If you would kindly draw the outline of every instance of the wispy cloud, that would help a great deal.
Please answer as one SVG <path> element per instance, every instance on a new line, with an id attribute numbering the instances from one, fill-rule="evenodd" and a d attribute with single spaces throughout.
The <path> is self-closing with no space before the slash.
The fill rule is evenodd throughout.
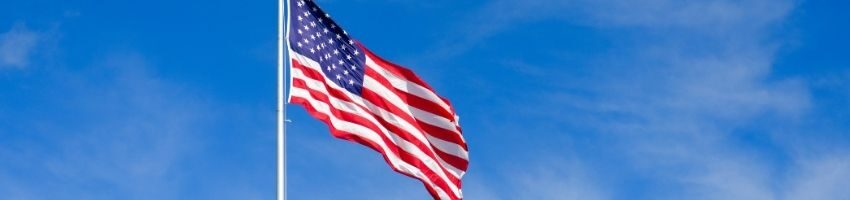
<path id="1" fill-rule="evenodd" d="M 787 189 L 784 195 L 789 199 L 795 200 L 818 199 L 841 199 L 850 196 L 850 191 L 846 190 L 850 185 L 850 158 L 850 154 L 843 154 L 813 157 L 800 160 L 796 165 L 797 171 L 791 175 L 790 181 L 790 185 L 782 189 Z"/>
<path id="2" fill-rule="evenodd" d="M 316 121 L 295 121 L 286 126 L 289 134 L 288 151 L 288 166 L 290 171 L 322 173 L 321 175 L 313 173 L 289 173 L 288 178 L 289 199 L 306 199 L 329 200 L 339 199 L 341 194 L 347 199 L 358 200 L 383 199 L 399 199 L 424 200 L 430 198 L 427 192 L 419 181 L 401 175 L 391 170 L 385 163 L 381 155 L 376 153 L 372 150 L 350 142 L 336 139 L 325 132 L 324 124 Z M 304 113 L 297 111 L 291 111 L 289 115 L 299 115 Z M 307 130 L 322 130 L 317 132 Z M 329 145 L 328 141 L 334 144 Z"/>
<path id="3" fill-rule="evenodd" d="M 503 122 L 505 116 L 521 114 L 525 118 L 555 119 L 522 125 L 533 129 L 511 129 L 509 123 L 481 123 L 495 126 L 486 130 L 502 133 L 512 130 L 530 134 L 540 131 L 560 133 L 561 129 L 589 131 L 606 143 L 602 145 L 617 152 L 613 157 L 625 156 L 626 161 L 614 163 L 641 175 L 652 174 L 641 180 L 650 190 L 642 198 L 655 199 L 783 199 L 816 194 L 829 194 L 816 199 L 835 199 L 840 192 L 806 189 L 826 185 L 847 184 L 838 180 L 850 178 L 841 168 L 846 158 L 839 155 L 820 159 L 825 161 L 807 161 L 793 156 L 790 162 L 802 162 L 801 167 L 786 168 L 777 158 L 804 144 L 773 135 L 775 130 L 807 132 L 793 127 L 809 116 L 814 103 L 808 80 L 799 77 L 774 75 L 773 67 L 778 51 L 785 43 L 775 34 L 797 6 L 797 1 L 774 1 L 758 0 L 736 1 L 717 0 L 695 1 L 648 0 L 636 1 L 540 1 L 495 1 L 484 6 L 459 23 L 451 34 L 446 34 L 445 42 L 431 49 L 439 55 L 426 57 L 422 60 L 447 59 L 466 53 L 499 34 L 529 23 L 544 21 L 550 26 L 567 25 L 584 27 L 608 34 L 606 40 L 613 41 L 603 55 L 581 58 L 582 63 L 571 63 L 571 52 L 550 48 L 542 58 L 507 58 L 501 63 L 503 68 L 514 69 L 524 82 L 531 82 L 542 87 L 523 88 L 522 92 L 512 93 L 498 87 L 477 87 L 502 83 L 507 80 L 493 80 L 470 73 L 462 74 L 466 79 L 484 82 L 469 89 L 485 95 L 491 93 L 513 101 L 495 103 L 508 109 L 501 111 L 488 110 L 494 117 L 479 120 Z M 748 134 L 756 134 L 774 149 L 767 153 L 740 140 Z M 601 197 L 622 195 L 621 189 L 602 182 L 600 187 L 612 190 L 597 190 Z M 571 174 L 554 173 L 544 177 L 569 182 Z M 799 178 L 788 180 L 782 177 L 793 174 L 804 174 Z M 652 190 L 653 186 L 663 186 L 664 191 Z M 611 162 L 598 163 L 589 162 L 594 167 Z M 794 195 L 783 191 L 794 187 Z M 592 182 L 593 178 L 577 180 Z M 564 168 L 552 163 L 552 168 Z M 527 191 L 532 195 L 542 193 Z M 747 129 L 758 129 L 752 133 Z"/>
<path id="4" fill-rule="evenodd" d="M 15 24 L 8 32 L 0 34 L 0 68 L 8 67 L 21 68 L 27 67 L 30 63 L 31 56 L 39 41 L 40 36 L 39 33 L 30 30 L 22 23 Z"/>
<path id="5" fill-rule="evenodd" d="M 578 161 L 568 162 L 555 159 L 549 159 L 544 162 L 536 164 L 532 163 L 517 170 L 513 170 L 508 176 L 513 178 L 512 182 L 516 189 L 516 197 L 507 199 L 540 199 L 563 200 L 595 200 L 612 199 L 609 196 L 609 191 L 603 189 L 589 170 Z"/>
<path id="6" fill-rule="evenodd" d="M 0 196 L 19 196 L 28 199 L 179 199 L 184 192 L 183 177 L 179 170 L 185 163 L 181 161 L 198 149 L 203 141 L 201 133 L 208 131 L 210 114 L 203 99 L 177 85 L 157 78 L 144 57 L 135 53 L 120 53 L 105 56 L 90 67 L 85 67 L 83 71 L 70 71 L 66 69 L 53 69 L 62 72 L 44 74 L 36 81 L 46 83 L 30 90 L 49 91 L 46 96 L 20 94 L 19 98 L 30 99 L 41 104 L 39 108 L 33 108 L 15 119 L 17 132 L 4 132 L 0 135 L 15 142 L 0 147 L 0 158 L 5 160 L 4 167 L 0 168 L 0 185 L 14 187 L 1 187 Z"/>
<path id="7" fill-rule="evenodd" d="M 602 172 L 587 168 L 585 164 L 578 160 L 561 155 L 548 156 L 542 155 L 538 157 L 521 160 L 516 160 L 512 163 L 504 163 L 497 166 L 487 166 L 474 170 L 479 173 L 485 168 L 490 176 L 474 176 L 464 180 L 465 196 L 471 199 L 506 200 L 513 199 L 539 199 L 562 200 L 596 200 L 613 199 L 608 189 L 599 180 L 597 174 Z"/>
<path id="8" fill-rule="evenodd" d="M 494 35 L 511 29 L 525 23 L 543 20 L 558 20 L 568 23 L 607 28 L 614 27 L 643 28 L 647 31 L 682 30 L 695 30 L 690 33 L 728 35 L 728 31 L 743 31 L 746 35 L 783 19 L 796 6 L 793 1 L 748 0 L 744 1 L 714 0 L 695 1 L 653 0 L 628 1 L 606 0 L 599 1 L 587 0 L 542 0 L 524 1 L 496 0 L 471 11 L 467 17 L 457 20 L 452 31 L 435 49 L 427 59 L 438 59 L 445 60 L 463 53 L 489 39 Z"/>
<path id="9" fill-rule="evenodd" d="M 592 72 L 595 77 L 584 81 L 568 81 L 568 88 L 583 90 L 598 97 L 593 99 L 569 95 L 568 101 L 558 100 L 549 103 L 584 110 L 584 114 L 599 117 L 601 120 L 590 120 L 601 133 L 611 133 L 630 142 L 624 143 L 617 149 L 631 152 L 632 162 L 641 173 L 656 174 L 648 183 L 667 185 L 670 190 L 652 194 L 651 199 L 776 199 L 777 193 L 770 184 L 776 180 L 765 173 L 773 170 L 758 158 L 759 154 L 728 143 L 734 135 L 734 130 L 764 116 L 786 116 L 785 120 L 791 120 L 805 112 L 809 104 L 807 89 L 802 81 L 797 79 L 768 79 L 778 43 L 768 42 L 772 25 L 781 21 L 789 13 L 788 2 L 742 1 L 702 1 L 690 2 L 668 1 L 633 1 L 626 3 L 609 2 L 589 3 L 578 10 L 587 13 L 590 25 L 609 28 L 639 29 L 648 33 L 640 36 L 643 40 L 616 55 L 607 56 L 590 64 L 599 66 Z M 574 99 L 584 103 L 574 104 Z"/>

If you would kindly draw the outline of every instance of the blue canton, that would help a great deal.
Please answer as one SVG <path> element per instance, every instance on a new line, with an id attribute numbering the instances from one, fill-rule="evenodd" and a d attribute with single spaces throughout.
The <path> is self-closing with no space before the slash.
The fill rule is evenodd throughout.
<path id="1" fill-rule="evenodd" d="M 365 68 L 365 56 L 363 51 L 348 34 L 311 0 L 293 0 L 290 7 L 289 45 L 292 50 L 320 64 L 323 73 L 326 78 L 334 82 L 339 86 L 357 95 L 361 94 Z"/>

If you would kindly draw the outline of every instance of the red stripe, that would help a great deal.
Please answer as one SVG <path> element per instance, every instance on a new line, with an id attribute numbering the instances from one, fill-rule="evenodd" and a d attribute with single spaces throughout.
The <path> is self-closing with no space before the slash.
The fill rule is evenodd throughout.
<path id="1" fill-rule="evenodd" d="M 434 148 L 434 149 L 436 153 L 442 160 L 456 168 L 462 171 L 466 172 L 468 168 L 469 162 L 464 158 L 458 157 L 454 155 L 445 152 L 437 148 Z"/>
<path id="2" fill-rule="evenodd" d="M 385 67 L 388 71 L 398 76 L 422 86 L 432 91 L 434 91 L 430 86 L 422 80 L 410 70 L 406 68 L 399 65 L 395 64 L 380 57 L 375 54 L 370 50 L 363 45 L 358 42 L 357 45 L 365 51 L 366 55 L 370 57 L 378 64 Z"/>
<path id="3" fill-rule="evenodd" d="M 300 97 L 292 97 L 291 100 L 292 103 L 299 104 L 303 106 L 311 116 L 318 119 L 326 124 L 329 128 L 332 135 L 337 138 L 361 144 L 370 148 L 381 154 L 387 163 L 390 163 L 390 160 L 387 155 L 383 150 L 381 150 L 380 146 L 374 143 L 369 140 L 348 132 L 334 129 L 328 115 L 318 111 L 309 104 L 308 100 Z M 419 178 L 411 174 L 409 174 L 390 165 L 391 169 L 399 173 L 414 179 L 420 180 L 430 195 L 436 199 L 439 199 L 439 196 L 435 189 L 432 188 L 426 181 Z"/>
<path id="4" fill-rule="evenodd" d="M 387 146 L 390 152 L 396 155 L 400 160 L 409 164 L 420 170 L 429 180 L 443 190 L 451 197 L 455 199 L 453 190 L 450 189 L 445 181 L 437 175 L 421 161 L 415 156 L 402 150 L 396 146 L 385 136 L 381 132 L 375 125 L 358 115 L 349 113 L 330 107 L 331 114 L 341 120 L 346 121 L 363 126 L 375 132 Z M 342 139 L 347 139 L 338 136 L 338 132 L 346 132 L 335 128 L 332 125 L 329 118 L 320 120 L 327 120 L 326 122 L 332 129 L 331 131 L 335 137 Z M 369 147 L 373 148 L 378 147 L 378 151 L 383 155 L 386 162 L 392 166 L 392 162 L 387 156 L 386 152 L 378 145 Z M 293 102 L 301 104 L 303 106 L 308 107 L 310 103 L 300 97 L 293 97 Z M 318 99 L 315 93 L 311 92 L 311 96 L 316 100 L 330 104 L 327 100 Z M 340 136 L 356 137 L 360 137 L 354 134 L 345 134 Z M 427 187 L 431 187 L 424 181 L 419 178 L 411 176 L 412 177 L 421 180 Z M 404 174 L 402 171 L 393 167 L 397 171 Z M 369 139 L 361 138 L 361 140 L 367 140 Z M 313 116 L 319 119 L 319 116 Z M 315 108 L 311 108 L 315 112 Z M 359 141 L 354 141 L 359 143 Z M 437 197 L 434 192 L 435 197 Z"/>
<path id="5" fill-rule="evenodd" d="M 400 151 L 397 149 L 391 149 L 399 158 L 409 163 L 412 163 L 425 174 L 433 179 L 436 174 L 426 166 L 415 156 L 405 151 L 398 152 Z M 378 133 L 383 133 L 376 125 L 357 115 L 353 115 L 334 109 L 334 115 L 341 119 L 362 125 Z M 310 89 L 301 79 L 293 79 L 293 86 L 296 87 L 306 89 L 314 99 L 325 102 L 329 102 L 328 98 L 324 93 Z M 437 156 L 422 148 L 429 149 L 431 148 L 425 148 L 423 144 L 410 135 L 400 134 L 401 138 L 406 139 L 428 155 L 434 160 Z M 318 72 L 300 65 L 297 61 L 294 61 L 293 67 L 300 68 L 305 75 L 322 75 Z M 326 86 L 326 90 L 332 95 L 337 98 L 346 101 L 351 101 L 345 95 L 334 89 Z M 373 115 L 374 118 L 379 119 L 384 126 L 389 129 L 393 129 L 393 132 L 400 133 L 406 133 L 408 132 L 399 131 L 400 129 L 387 122 L 383 118 Z M 453 193 L 445 184 L 442 179 L 438 179 L 437 181 L 431 180 L 436 184 L 448 192 Z M 448 174 L 445 175 L 454 183 L 460 187 L 460 180 Z M 379 134 L 386 144 L 393 144 L 385 135 Z"/>
<path id="6" fill-rule="evenodd" d="M 465 143 L 459 134 L 421 121 L 412 117 L 391 103 L 387 101 L 382 97 L 368 88 L 363 88 L 361 95 L 363 98 L 388 111 L 395 114 L 404 120 L 414 125 L 422 132 L 430 135 L 436 138 L 459 145 L 465 150 L 468 150 Z"/>
<path id="7" fill-rule="evenodd" d="M 418 125 L 419 131 L 448 142 L 454 143 L 460 146 L 468 152 L 468 148 L 461 135 L 451 131 L 418 120 L 407 114 L 399 108 L 386 101 L 381 97 L 370 90 L 363 88 L 361 95 L 363 98 L 380 107 L 392 113 L 413 125 Z M 324 83 L 325 76 L 320 72 L 302 65 L 293 59 L 294 63 L 291 67 L 301 69 L 306 76 Z M 372 70 L 370 69 L 366 71 Z"/>
<path id="8" fill-rule="evenodd" d="M 394 74 L 399 77 L 403 78 L 409 81 L 417 84 L 431 91 L 436 95 L 436 93 L 434 89 L 411 70 L 386 60 L 375 54 L 370 50 L 360 43 L 356 42 L 358 46 L 365 51 L 366 55 L 372 58 L 375 62 L 377 64 L 384 67 L 388 71 Z M 451 105 L 447 99 L 438 95 L 437 95 L 440 99 L 444 101 L 447 105 Z"/>
<path id="9" fill-rule="evenodd" d="M 390 132 L 398 136 L 404 140 L 412 144 L 428 156 L 432 160 L 437 161 L 437 155 L 448 155 L 452 157 L 440 156 L 445 162 L 459 169 L 465 170 L 468 163 L 467 161 L 453 156 L 435 148 L 430 148 L 415 137 L 414 137 L 412 133 L 406 131 L 387 121 L 383 118 L 374 114 L 369 114 L 375 119 L 385 128 Z M 325 102 L 329 101 L 328 97 L 323 93 L 310 88 L 307 86 L 305 81 L 295 77 L 292 81 L 292 87 L 301 88 L 307 90 L 313 97 L 315 99 Z M 346 96 L 336 89 L 330 88 L 326 88 L 331 95 L 332 96 L 343 101 L 351 102 L 351 99 Z M 444 167 L 440 166 L 443 173 L 450 181 L 456 185 L 460 184 L 459 176 L 458 178 L 448 172 Z M 362 106 L 358 105 L 361 109 L 368 110 L 368 109 Z"/>
<path id="10" fill-rule="evenodd" d="M 411 116 L 411 120 L 405 119 L 412 124 L 418 124 L 426 127 L 418 127 L 421 129 L 426 128 L 430 129 L 426 132 L 433 136 L 462 146 L 464 150 L 469 150 L 465 142 L 462 138 L 461 129 L 453 124 L 449 126 L 455 127 L 457 132 L 450 130 L 446 130 L 442 127 L 435 126 L 424 122 Z M 371 77 L 398 96 L 404 101 L 409 104 L 408 99 L 404 99 L 405 95 L 413 97 L 412 99 L 420 99 L 431 104 L 431 108 L 437 108 L 445 113 L 441 116 L 451 121 L 454 121 L 454 115 L 447 113 L 437 104 L 414 95 L 409 95 L 408 93 L 395 89 L 384 76 L 381 75 L 377 72 L 370 68 L 366 69 L 366 75 Z M 433 109 L 423 109 L 423 107 L 416 107 L 427 112 L 433 113 Z M 383 100 L 384 98 L 379 95 L 375 94 L 375 98 Z M 396 111 L 401 112 L 406 115 L 401 109 L 393 109 L 394 114 Z M 385 103 L 393 107 L 391 103 Z M 385 108 L 384 109 L 390 110 L 393 108 Z M 368 89 L 364 87 L 364 91 Z M 365 97 L 365 91 L 364 93 L 364 99 Z"/>
<path id="11" fill-rule="evenodd" d="M 447 119 L 454 122 L 454 117 L 452 113 L 444 109 L 438 104 L 431 101 L 395 88 L 389 81 L 389 80 L 378 72 L 371 68 L 366 68 L 365 75 L 373 78 L 379 83 L 391 91 L 406 103 L 421 110 L 429 112 Z"/>
<path id="12" fill-rule="evenodd" d="M 403 131 L 397 127 L 391 124 L 382 118 L 374 115 L 370 115 L 384 125 L 386 129 L 408 142 L 412 144 L 428 156 L 432 160 L 437 161 L 437 158 L 430 148 L 429 148 L 407 132 Z M 357 121 L 350 122 L 362 125 L 374 131 L 379 134 L 386 144 L 396 146 L 385 134 L 378 126 L 362 116 L 355 114 L 350 114 L 340 110 L 343 116 L 353 115 L 351 117 Z M 317 91 L 309 88 L 303 80 L 296 78 L 292 80 L 292 87 L 300 88 L 308 91 L 314 100 L 315 99 L 324 102 L 330 102 L 330 98 L 325 94 L 320 91 Z M 460 180 L 453 176 L 447 173 L 447 169 L 440 167 L 441 171 L 453 184 L 458 185 L 460 184 Z M 399 156 L 399 150 L 403 151 L 411 156 L 415 157 L 414 155 L 407 152 L 400 148 L 395 150 L 392 152 Z M 351 100 L 346 98 L 340 98 L 339 96 L 331 94 L 333 97 L 347 102 L 351 102 Z M 347 119 L 339 116 L 341 115 L 333 114 L 341 119 Z M 417 166 L 417 168 L 428 167 L 424 165 L 422 166 Z M 418 158 L 417 156 L 417 161 L 421 162 Z M 428 171 L 432 171 L 429 167 Z M 329 88 L 332 91 L 335 89 Z M 339 91 L 332 92 L 329 93 L 334 93 Z"/>
<path id="13" fill-rule="evenodd" d="M 436 148 L 431 148 L 413 136 L 413 133 L 408 132 L 389 122 L 381 116 L 371 113 L 369 114 L 378 121 L 385 128 L 406 141 L 411 143 L 432 159 L 437 161 L 437 155 L 450 155 Z M 456 168 L 462 169 L 464 172 L 468 165 L 468 161 L 454 156 L 450 157 L 440 156 L 442 160 Z M 312 76 L 321 76 L 318 71 L 308 68 L 298 64 L 292 66 L 302 71 L 308 78 L 324 83 L 323 80 L 319 80 L 318 77 L 309 77 Z M 350 98 L 341 91 L 329 87 L 325 87 L 328 93 L 332 96 L 343 101 L 352 102 Z M 293 87 L 305 88 L 312 93 L 321 93 L 321 92 L 310 89 L 304 81 L 296 78 L 292 80 Z M 441 166 L 444 174 L 456 185 L 460 184 L 459 178 L 448 172 L 448 170 Z M 361 105 L 357 106 L 364 110 L 369 110 L 369 109 Z M 325 99 L 324 94 L 321 94 Z"/>
<path id="14" fill-rule="evenodd" d="M 385 100 L 383 98 L 367 88 L 363 88 L 361 95 L 364 99 L 379 107 L 392 113 L 418 128 L 420 132 L 424 133 L 448 142 L 454 143 L 462 147 L 463 149 L 468 151 L 468 147 L 459 134 L 421 121 L 414 118 L 399 108 Z M 308 77 L 324 83 L 324 75 L 320 72 L 297 63 L 293 65 L 293 68 L 298 68 Z"/>

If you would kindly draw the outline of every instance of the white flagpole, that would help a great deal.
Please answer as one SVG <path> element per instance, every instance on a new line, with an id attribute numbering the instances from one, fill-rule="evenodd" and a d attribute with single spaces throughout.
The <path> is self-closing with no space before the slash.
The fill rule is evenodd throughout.
<path id="1" fill-rule="evenodd" d="M 285 25 L 289 25 L 284 23 L 285 6 L 288 6 L 289 0 L 285 0 L 287 4 L 284 4 L 284 0 L 279 0 L 278 31 L 278 109 L 277 124 L 278 128 L 277 143 L 277 164 L 278 168 L 277 175 L 277 200 L 286 200 L 286 158 L 285 143 L 286 139 L 285 134 L 285 119 L 286 115 L 285 108 L 285 88 L 284 81 L 286 76 L 285 67 L 285 46 L 289 42 L 285 42 Z"/>

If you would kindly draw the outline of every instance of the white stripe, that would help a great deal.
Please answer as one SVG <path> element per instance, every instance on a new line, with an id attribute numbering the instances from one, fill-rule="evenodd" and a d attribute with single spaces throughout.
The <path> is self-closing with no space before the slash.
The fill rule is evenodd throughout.
<path id="1" fill-rule="evenodd" d="M 401 148 L 404 151 L 412 154 L 430 169 L 433 171 L 440 172 L 439 166 L 435 166 L 434 160 L 420 151 L 412 144 L 392 134 L 386 134 L 390 132 L 379 126 L 384 135 L 392 137 L 389 141 L 392 141 L 394 146 Z M 351 103 L 347 102 L 331 97 L 329 99 L 331 104 L 335 109 L 355 115 L 362 116 L 364 111 L 359 109 L 359 107 Z M 309 95 L 308 91 L 293 86 L 292 90 L 300 90 L 298 96 L 313 100 L 311 96 L 302 96 L 305 95 Z M 444 176 L 440 178 L 454 191 L 459 191 L 455 185 Z M 374 134 L 374 131 L 358 124 L 352 123 L 342 120 L 343 122 L 357 125 L 359 129 L 354 131 L 362 131 L 367 130 Z M 375 119 L 371 119 L 367 116 L 363 117 L 375 124 Z M 384 148 L 385 153 L 392 153 L 388 149 Z M 370 138 L 371 141 L 375 139 L 383 141 L 379 138 Z M 404 162 L 404 161 L 399 159 L 399 161 Z M 392 162 L 398 162 L 397 160 Z M 434 169 L 436 167 L 439 169 Z"/>
<path id="2" fill-rule="evenodd" d="M 408 114 L 408 115 L 427 123 L 453 132 L 459 135 L 456 126 L 457 124 L 449 121 L 441 116 L 409 106 L 401 106 L 398 104 L 407 105 L 391 91 L 381 84 L 367 75 L 364 79 L 364 86 L 372 90 L 377 94 L 399 108 L 408 108 L 408 110 L 401 109 Z M 428 141 L 437 148 L 447 153 L 468 161 L 468 151 L 458 144 L 440 139 L 432 136 L 430 134 L 426 134 Z M 461 177 L 466 173 L 452 166 L 449 170 L 457 177 Z M 383 71 L 388 74 L 385 70 L 377 66 L 368 66 L 376 71 Z M 371 59 L 367 57 L 367 62 L 376 65 Z M 392 76 L 394 77 L 384 77 L 390 80 L 399 78 Z M 461 141 L 465 143 L 465 141 L 461 135 Z"/>
<path id="3" fill-rule="evenodd" d="M 364 76 L 363 87 L 368 88 L 390 103 L 400 108 L 408 108 L 406 109 L 400 109 L 407 114 L 426 123 L 436 126 L 443 129 L 457 133 L 457 129 L 452 122 L 445 118 L 429 112 L 420 110 L 419 108 L 408 106 L 394 93 L 379 82 L 373 78 L 367 75 L 368 76 Z"/>
<path id="4" fill-rule="evenodd" d="M 345 94 L 356 103 L 368 108 L 371 113 L 378 115 L 395 125 L 410 133 L 423 143 L 432 146 L 452 155 L 456 156 L 465 160 L 468 158 L 468 152 L 460 145 L 431 136 L 428 134 L 423 133 L 415 126 L 395 115 L 395 114 L 377 106 L 357 95 L 350 94 L 335 83 L 331 82 L 324 83 L 320 83 L 324 88 L 324 85 L 328 85 L 333 88 L 340 91 L 344 91 Z M 310 63 L 310 61 L 305 61 L 303 65 L 316 71 L 323 72 L 317 66 L 316 68 L 317 63 Z M 460 178 L 463 173 L 453 173 L 456 177 Z M 401 108 L 410 107 L 408 106 L 403 106 L 395 105 Z M 366 77 L 367 83 L 372 78 Z M 387 89 L 381 85 L 376 87 Z M 401 101 L 401 100 L 396 97 L 397 101 Z M 294 68 L 291 70 L 299 70 Z"/>
<path id="5" fill-rule="evenodd" d="M 460 180 L 465 173 L 465 171 L 459 169 L 450 164 L 449 164 L 443 160 L 440 156 L 435 154 L 435 156 L 438 160 L 443 168 L 447 170 L 449 173 L 455 177 Z"/>
<path id="6" fill-rule="evenodd" d="M 331 113 L 330 108 L 326 103 L 312 98 L 308 91 L 295 87 L 291 87 L 290 94 L 294 97 L 301 97 L 307 100 L 313 108 L 329 117 L 332 126 L 336 129 L 351 133 L 379 145 L 390 161 L 391 166 L 397 170 L 405 172 L 414 176 L 425 182 L 435 190 L 442 199 L 451 199 L 442 189 L 435 184 L 417 168 L 409 164 L 398 158 L 380 138 L 377 133 L 368 128 L 364 127 L 360 125 L 339 119 Z"/>
<path id="7" fill-rule="evenodd" d="M 439 138 L 434 137 L 430 135 L 426 135 L 426 136 L 429 142 L 430 140 L 431 145 L 432 145 L 438 149 L 443 150 L 443 152 L 450 154 L 462 159 L 467 160 L 468 156 L 468 151 L 464 149 L 460 146 L 457 144 L 443 140 Z"/>
<path id="8" fill-rule="evenodd" d="M 364 110 L 358 107 L 349 109 L 348 111 L 362 116 L 366 112 L 381 116 L 381 118 L 390 123 L 403 129 L 416 138 L 429 149 L 435 147 L 443 149 L 449 149 L 458 145 L 448 142 L 436 138 L 431 139 L 440 141 L 437 143 L 431 143 L 423 137 L 431 137 L 423 134 L 404 120 L 398 120 L 399 118 L 394 114 L 374 105 L 371 103 L 353 95 L 348 95 L 349 98 L 361 105 L 365 104 L 368 109 Z M 309 88 L 320 92 L 337 101 L 344 101 L 329 95 L 325 84 L 306 76 L 301 69 L 294 68 L 290 71 L 293 77 L 304 81 Z M 414 147 L 416 152 L 406 151 L 418 156 L 428 156 L 417 147 L 411 143 L 403 139 L 398 137 L 396 133 L 391 132 L 380 125 L 380 123 L 370 115 L 364 116 L 371 122 L 379 126 L 383 132 L 393 133 L 392 136 L 394 141 L 401 141 Z M 432 150 L 431 152 L 438 160 L 441 166 L 445 168 L 455 178 L 460 179 L 465 172 L 454 167 L 442 159 L 437 153 Z M 461 152 L 446 152 L 453 155 L 460 154 L 467 154 L 466 150 Z M 345 91 L 341 88 L 337 88 L 330 86 L 336 90 Z M 442 173 L 442 169 L 431 169 Z M 440 146 L 431 146 L 435 144 Z"/>
<path id="9" fill-rule="evenodd" d="M 391 73 L 376 63 L 370 58 L 370 57 L 366 56 L 366 65 L 377 72 L 389 81 L 391 85 L 397 89 L 423 98 L 436 103 L 443 107 L 448 113 L 453 113 L 449 107 L 440 99 L 434 94 L 425 88 L 416 84 L 400 78 Z M 410 107 L 410 115 L 427 123 L 459 134 L 457 130 L 457 124 L 452 121 L 454 119 L 446 119 L 446 118 L 414 107 Z M 402 102 L 392 91 L 373 79 L 371 80 L 375 82 L 368 85 L 364 79 L 364 87 L 381 90 L 375 92 L 380 94 L 388 91 L 395 99 L 386 99 L 398 107 L 398 102 Z M 429 91 L 428 93 L 433 95 L 434 99 L 422 96 L 429 96 L 426 94 L 422 94 L 422 90 Z M 369 86 L 380 86 L 380 88 L 374 88 Z M 381 96 L 387 98 L 384 94 Z M 418 89 L 411 89 L 413 88 L 420 88 Z"/>
<path id="10" fill-rule="evenodd" d="M 372 78 L 368 76 L 364 76 L 364 80 L 363 85 L 371 90 L 398 108 L 412 118 L 421 120 L 427 123 L 450 131 L 456 134 L 460 135 L 457 131 L 455 124 L 449 121 L 444 118 L 422 110 L 412 107 L 405 103 L 392 92 Z M 391 122 L 402 122 L 402 124 L 394 124 L 411 133 L 421 133 L 417 127 L 409 123 L 405 120 L 402 120 L 393 113 L 385 110 L 367 101 L 356 95 L 350 94 L 335 83 L 327 81 L 327 85 L 341 91 L 345 91 L 346 95 L 357 103 L 367 107 L 371 110 L 380 111 L 374 114 L 380 115 Z M 461 146 L 452 142 L 443 140 L 426 134 L 421 134 L 429 137 L 425 138 L 417 134 L 412 134 L 425 144 L 438 144 L 434 146 L 443 151 L 468 161 L 468 152 Z M 318 72 L 323 72 L 318 63 L 307 58 L 293 51 L 290 53 L 300 61 L 305 61 L 301 64 Z M 466 143 L 462 136 L 460 136 L 462 142 Z M 387 113 L 392 117 L 388 118 Z"/>
<path id="11" fill-rule="evenodd" d="M 380 65 L 375 62 L 367 54 L 366 64 L 380 74 L 389 80 L 392 86 L 400 90 L 433 102 L 440 106 L 449 113 L 453 113 L 449 105 L 442 100 L 439 96 L 429 89 L 416 83 L 407 80 L 403 78 L 399 77 L 382 67 L 375 67 Z"/>
<path id="12" fill-rule="evenodd" d="M 456 194 L 460 195 L 460 191 L 456 185 L 446 177 L 445 172 L 447 171 L 455 177 L 460 179 L 462 173 L 457 173 L 453 171 L 458 169 L 453 167 L 444 171 L 441 166 L 452 166 L 442 160 L 438 159 L 441 163 L 436 167 L 437 163 L 414 146 L 408 142 L 400 138 L 394 134 L 388 134 L 396 141 L 401 141 L 411 146 L 405 149 L 402 145 L 398 145 L 406 150 L 405 151 L 410 153 L 419 158 L 429 158 L 424 163 L 433 171 L 438 172 L 438 174 Z M 326 79 L 324 84 L 320 83 L 310 83 L 311 79 L 306 77 L 300 69 L 291 68 L 291 73 L 293 78 L 299 78 L 307 82 L 309 88 L 325 93 L 334 102 L 341 101 L 328 94 L 325 86 L 329 86 L 334 89 L 343 92 L 348 97 L 361 105 L 373 108 L 379 108 L 358 96 L 350 93 L 346 90 L 341 88 L 335 83 L 331 82 Z M 317 71 L 322 72 L 318 67 L 318 63 L 307 58 L 295 52 L 291 51 L 291 55 L 301 62 L 302 65 Z M 396 121 L 407 122 L 403 120 L 396 120 L 398 118 L 390 112 L 380 109 L 375 109 L 380 112 L 376 114 L 383 116 L 389 122 Z M 360 110 L 360 108 L 355 106 L 356 112 L 352 112 L 368 119 L 373 123 L 378 124 L 366 111 Z M 422 143 L 426 145 L 432 144 L 421 138 L 425 135 L 417 131 L 410 131 L 414 137 L 419 138 Z M 380 126 L 377 126 L 385 132 L 390 132 Z M 344 105 L 343 107 L 349 108 L 354 105 Z M 437 157 L 439 157 L 435 152 L 431 152 Z M 407 127 L 412 127 L 409 123 Z M 413 147 L 413 151 L 411 151 L 410 147 Z"/>
<path id="13" fill-rule="evenodd" d="M 380 65 L 378 64 L 367 54 L 367 58 L 366 62 L 367 66 L 374 70 L 379 74 L 387 79 L 393 87 L 403 92 L 417 96 L 437 104 L 443 108 L 446 112 L 451 114 L 453 118 L 450 120 L 454 126 L 459 127 L 459 118 L 449 104 L 438 96 L 433 90 L 414 82 L 410 81 L 391 72 L 390 72 Z"/>

